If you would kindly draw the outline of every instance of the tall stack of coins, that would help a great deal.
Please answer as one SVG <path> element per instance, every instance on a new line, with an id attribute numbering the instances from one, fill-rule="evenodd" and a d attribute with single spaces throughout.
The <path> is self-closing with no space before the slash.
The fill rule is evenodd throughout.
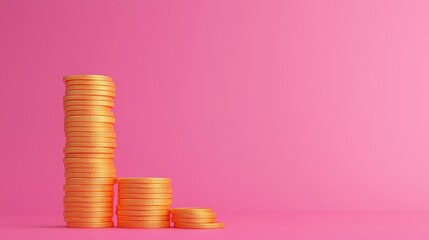
<path id="1" fill-rule="evenodd" d="M 224 228 L 224 222 L 216 222 L 216 214 L 209 208 L 174 208 L 170 210 L 172 214 L 172 219 L 171 219 L 174 224 L 175 229 L 176 228 L 204 229 Z"/>
<path id="2" fill-rule="evenodd" d="M 125 228 L 166 228 L 170 227 L 170 214 L 169 209 L 172 202 L 172 198 L 171 179 L 167 178 L 118 178 L 118 204 L 117 209 L 118 227 Z"/>
<path id="3" fill-rule="evenodd" d="M 116 181 L 116 169 L 113 161 L 116 144 L 116 136 L 114 130 L 115 117 L 111 110 L 114 106 L 114 100 L 116 92 L 114 83 L 110 77 L 97 75 L 75 75 L 63 77 L 66 87 L 64 101 L 66 145 L 64 149 L 65 156 L 64 161 L 66 182 L 64 186 L 65 195 L 64 200 L 64 217 L 67 227 L 85 227 L 89 228 L 104 227 L 113 227 L 113 211 L 114 185 Z"/>

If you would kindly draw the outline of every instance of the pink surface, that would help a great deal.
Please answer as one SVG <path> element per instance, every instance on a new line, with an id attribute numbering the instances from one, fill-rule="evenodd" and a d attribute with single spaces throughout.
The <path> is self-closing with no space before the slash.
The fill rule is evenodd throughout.
<path id="1" fill-rule="evenodd" d="M 207 206 L 219 211 L 271 212 L 280 211 L 403 211 L 429 210 L 428 166 L 429 103 L 429 34 L 428 1 L 399 0 L 297 1 L 166 1 L 111 1 L 91 0 L 59 1 L 55 0 L 35 1 L 1 0 L 0 5 L 0 106 L 2 113 L 0 120 L 1 182 L 0 213 L 5 214 L 61 215 L 63 178 L 62 149 L 64 143 L 62 101 L 64 87 L 61 79 L 63 75 L 82 73 L 106 74 L 114 78 L 118 91 L 115 110 L 118 136 L 117 167 L 119 176 L 155 176 L 173 178 L 174 206 Z M 272 218 L 283 225 L 289 222 L 280 218 Z M 230 226 L 247 227 L 231 221 Z"/>

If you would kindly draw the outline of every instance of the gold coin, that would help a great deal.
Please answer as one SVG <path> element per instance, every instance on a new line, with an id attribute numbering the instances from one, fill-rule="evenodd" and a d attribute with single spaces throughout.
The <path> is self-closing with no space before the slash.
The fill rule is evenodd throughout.
<path id="1" fill-rule="evenodd" d="M 122 190 L 123 189 L 134 189 L 151 188 L 165 189 L 169 189 L 171 188 L 171 184 L 122 184 L 118 183 L 118 188 Z"/>
<path id="2" fill-rule="evenodd" d="M 111 97 L 101 96 L 93 96 L 77 95 L 74 95 L 70 96 L 64 96 L 63 99 L 64 101 L 77 100 L 91 100 L 111 101 L 115 100 Z"/>
<path id="3" fill-rule="evenodd" d="M 87 164 L 104 165 L 113 165 L 115 160 L 106 158 L 106 159 L 87 158 L 65 158 L 64 161 L 65 164 L 71 164 L 69 165 L 76 164 Z"/>
<path id="4" fill-rule="evenodd" d="M 153 198 L 164 199 L 170 199 L 172 198 L 172 194 L 136 194 L 127 194 L 119 193 L 119 198 L 126 199 L 149 199 Z"/>
<path id="5" fill-rule="evenodd" d="M 106 86 L 115 87 L 115 83 L 112 81 L 98 80 L 90 79 L 92 80 L 88 79 L 86 80 L 70 80 L 65 83 L 66 87 L 68 86 L 81 85 L 102 86 Z"/>
<path id="6" fill-rule="evenodd" d="M 103 218 L 67 218 L 67 222 L 72 223 L 95 223 L 110 222 L 112 221 L 112 217 L 107 217 Z"/>
<path id="7" fill-rule="evenodd" d="M 119 205 L 170 205 L 172 204 L 172 200 L 170 199 L 119 199 Z"/>
<path id="8" fill-rule="evenodd" d="M 113 197 L 64 197 L 64 202 L 88 202 L 92 203 L 105 202 L 113 202 Z"/>
<path id="9" fill-rule="evenodd" d="M 107 101 L 89 100 L 72 100 L 70 101 L 65 101 L 64 104 L 65 108 L 67 106 L 104 106 L 112 108 L 115 106 L 113 101 Z"/>
<path id="10" fill-rule="evenodd" d="M 205 218 L 215 218 L 217 214 L 208 212 L 206 213 L 190 213 L 182 214 L 174 213 L 172 214 L 173 218 Z"/>
<path id="11" fill-rule="evenodd" d="M 171 183 L 171 179 L 169 178 L 146 178 L 142 177 L 140 178 L 118 178 L 117 181 L 120 184 L 158 184 Z"/>
<path id="12" fill-rule="evenodd" d="M 116 173 L 116 169 L 114 168 L 67 168 L 65 172 L 68 173 Z"/>
<path id="13" fill-rule="evenodd" d="M 73 75 L 65 76 L 63 77 L 63 81 L 67 83 L 68 81 L 75 80 L 95 80 L 104 81 L 113 82 L 112 78 L 108 76 L 102 75 L 84 74 L 86 75 Z"/>
<path id="14" fill-rule="evenodd" d="M 165 221 L 170 220 L 170 216 L 168 215 L 163 215 L 145 216 L 125 216 L 117 215 L 118 220 L 121 221 Z"/>
<path id="15" fill-rule="evenodd" d="M 116 139 L 116 134 L 113 132 L 89 132 L 83 131 L 81 132 L 68 132 L 66 133 L 66 137 L 102 137 Z"/>
<path id="16" fill-rule="evenodd" d="M 98 90 L 105 91 L 116 92 L 116 91 L 115 87 L 102 85 L 67 85 L 66 87 L 66 91 L 75 90 Z"/>
<path id="17" fill-rule="evenodd" d="M 100 137 L 67 137 L 67 142 L 100 142 L 104 143 L 107 142 L 112 143 L 116 143 L 116 139 L 112 138 Z"/>
<path id="18" fill-rule="evenodd" d="M 112 161 L 111 163 L 66 163 L 64 164 L 66 169 L 69 168 L 93 168 L 110 169 L 115 169 L 115 166 Z"/>
<path id="19" fill-rule="evenodd" d="M 65 207 L 64 210 L 66 212 L 107 212 L 112 211 L 112 208 L 110 207 L 104 207 L 92 208 L 74 207 Z"/>
<path id="20" fill-rule="evenodd" d="M 188 207 L 183 207 L 181 208 L 172 208 L 171 211 L 173 213 L 183 214 L 202 213 L 212 213 L 212 209 L 210 208 L 206 208 Z"/>
<path id="21" fill-rule="evenodd" d="M 117 144 L 115 142 L 111 143 L 113 142 L 108 143 L 110 142 L 66 142 L 66 147 L 99 147 L 112 148 L 116 148 L 117 146 Z"/>
<path id="22" fill-rule="evenodd" d="M 116 173 L 114 172 L 99 172 L 81 173 L 70 173 L 66 172 L 65 175 L 65 177 L 70 178 L 107 178 L 114 178 L 116 177 Z"/>
<path id="23" fill-rule="evenodd" d="M 86 218 L 84 217 L 92 218 L 96 218 L 113 217 L 113 211 L 109 211 L 111 212 L 64 212 L 64 214 L 63 214 L 66 219 L 70 217 L 71 218 Z"/>
<path id="24" fill-rule="evenodd" d="M 118 210 L 117 213 L 118 217 L 119 215 L 124 216 L 153 216 L 166 215 L 170 215 L 169 210 L 162 210 L 144 211 L 126 211 Z"/>
<path id="25" fill-rule="evenodd" d="M 81 95 L 98 96 L 106 96 L 115 98 L 116 97 L 116 93 L 115 92 L 96 90 L 68 90 L 70 91 L 66 91 L 65 95 L 67 96 L 74 95 Z"/>
<path id="26" fill-rule="evenodd" d="M 182 218 L 172 218 L 171 221 L 175 223 L 214 223 L 216 221 L 215 218 Z"/>
<path id="27" fill-rule="evenodd" d="M 104 111 L 86 110 L 77 110 L 73 111 L 69 111 L 65 112 L 65 116 L 67 117 L 72 116 L 103 116 L 114 117 L 114 115 L 112 111 Z"/>
<path id="28" fill-rule="evenodd" d="M 74 127 L 90 127 L 105 128 L 109 128 L 113 129 L 114 128 L 114 124 L 113 123 L 103 122 L 85 121 L 81 122 L 65 122 L 64 126 L 65 128 Z"/>
<path id="29" fill-rule="evenodd" d="M 64 196 L 67 197 L 110 197 L 114 196 L 114 192 L 113 191 L 107 192 L 90 192 L 86 191 L 80 192 L 73 192 L 67 191 Z"/>
<path id="30" fill-rule="evenodd" d="M 90 134 L 106 133 L 107 134 L 115 134 L 114 128 L 112 127 L 101 127 L 83 126 L 78 126 L 74 127 L 65 127 L 64 131 L 65 131 L 67 137 L 69 135 L 67 134 L 73 133 L 77 134 L 77 132 L 86 132 Z"/>
<path id="31" fill-rule="evenodd" d="M 92 147 L 65 147 L 64 150 L 65 153 L 102 153 L 113 154 L 114 152 L 114 148 L 110 148 Z"/>
<path id="32" fill-rule="evenodd" d="M 111 123 L 115 123 L 115 121 L 116 121 L 114 117 L 102 116 L 68 116 L 70 117 L 65 117 L 65 121 L 66 123 L 77 122 L 95 122 L 100 123 L 98 122 Z"/>
<path id="33" fill-rule="evenodd" d="M 169 209 L 169 205 L 142 205 L 138 206 L 128 205 L 118 205 L 117 208 L 118 212 L 119 210 L 124 211 L 146 211 L 163 210 L 167 210 Z"/>
<path id="34" fill-rule="evenodd" d="M 115 157 L 115 155 L 114 154 L 98 153 L 66 153 L 65 156 L 66 159 L 71 158 L 87 159 L 92 161 L 96 161 L 96 159 L 100 160 L 101 159 L 105 160 L 114 159 Z"/>
<path id="35" fill-rule="evenodd" d="M 91 223 L 71 222 L 67 222 L 66 225 L 67 227 L 74 228 L 103 228 L 112 227 L 114 226 L 113 222 L 107 222 Z"/>
<path id="36" fill-rule="evenodd" d="M 84 110 L 93 111 L 112 111 L 112 109 L 111 107 L 101 106 L 95 106 L 84 105 L 80 106 L 65 106 L 64 109 L 65 112 L 72 111 Z"/>
<path id="37" fill-rule="evenodd" d="M 64 207 L 73 207 L 90 208 L 95 208 L 106 207 L 113 208 L 113 202 L 109 201 L 111 202 L 64 202 Z"/>
<path id="38" fill-rule="evenodd" d="M 211 229 L 220 228 L 224 228 L 224 223 L 222 222 L 215 222 L 213 223 L 175 223 L 174 226 L 176 228 L 181 228 L 198 229 Z"/>
<path id="39" fill-rule="evenodd" d="M 105 185 L 104 184 L 90 185 L 77 185 L 68 184 L 64 185 L 64 191 L 79 192 L 104 192 L 110 192 L 114 190 L 113 184 Z M 66 180 L 79 180 L 79 178 L 69 178 Z M 115 179 L 112 179 L 113 181 L 114 184 Z M 99 179 L 92 179 L 95 180 L 101 180 Z"/>
<path id="40" fill-rule="evenodd" d="M 123 228 L 166 228 L 170 227 L 170 222 L 168 221 L 118 221 L 118 227 Z"/>
<path id="41" fill-rule="evenodd" d="M 172 193 L 172 189 L 170 188 L 159 189 L 155 188 L 143 188 L 139 189 L 135 188 L 137 189 L 122 189 L 118 190 L 119 194 L 152 194 L 150 193 L 156 194 L 154 193 L 165 194 Z"/>

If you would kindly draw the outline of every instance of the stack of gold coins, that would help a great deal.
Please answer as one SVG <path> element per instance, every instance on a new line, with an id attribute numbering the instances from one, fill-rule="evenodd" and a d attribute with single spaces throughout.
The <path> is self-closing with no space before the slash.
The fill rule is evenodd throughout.
<path id="1" fill-rule="evenodd" d="M 170 214 L 169 209 L 172 202 L 172 198 L 171 179 L 167 178 L 118 178 L 118 204 L 117 209 L 118 227 L 125 228 L 166 228 L 170 227 Z"/>
<path id="2" fill-rule="evenodd" d="M 224 228 L 224 222 L 216 222 L 216 214 L 209 208 L 172 208 L 171 211 L 172 217 L 171 219 L 174 224 L 175 229 L 176 228 L 202 229 Z"/>
<path id="3" fill-rule="evenodd" d="M 95 228 L 100 227 L 113 227 L 113 211 L 114 185 L 116 181 L 116 169 L 113 161 L 116 144 L 116 136 L 114 130 L 115 118 L 111 110 L 114 106 L 115 86 L 110 77 L 97 75 L 76 75 L 63 77 L 66 87 L 64 101 L 66 145 L 64 149 L 65 155 L 64 161 L 66 182 L 64 186 L 65 195 L 64 200 L 64 217 L 67 227 Z"/>

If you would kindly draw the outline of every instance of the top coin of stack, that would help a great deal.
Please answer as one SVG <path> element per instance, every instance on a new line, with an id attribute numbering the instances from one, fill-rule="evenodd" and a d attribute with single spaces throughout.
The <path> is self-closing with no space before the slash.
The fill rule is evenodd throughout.
<path id="1" fill-rule="evenodd" d="M 115 117 L 111 110 L 114 106 L 114 99 L 116 95 L 115 85 L 110 77 L 98 75 L 75 75 L 63 77 L 66 87 L 64 101 L 66 145 L 64 149 L 65 155 L 64 161 L 66 182 L 64 186 L 65 195 L 64 200 L 64 217 L 68 227 L 112 227 L 114 187 L 116 176 L 116 169 L 113 161 L 116 144 L 116 136 L 114 130 Z"/>
<path id="2" fill-rule="evenodd" d="M 186 228 L 201 229 L 205 229 L 224 228 L 224 222 L 216 222 L 216 214 L 209 208 L 174 208 L 170 210 L 172 214 L 172 219 L 171 219 L 174 224 L 174 228 Z"/>
<path id="3" fill-rule="evenodd" d="M 172 202 L 172 198 L 171 179 L 167 178 L 118 178 L 118 190 L 119 194 L 117 211 L 118 223 L 118 227 L 125 228 L 166 228 L 170 226 L 170 215 L 169 208 Z"/>

